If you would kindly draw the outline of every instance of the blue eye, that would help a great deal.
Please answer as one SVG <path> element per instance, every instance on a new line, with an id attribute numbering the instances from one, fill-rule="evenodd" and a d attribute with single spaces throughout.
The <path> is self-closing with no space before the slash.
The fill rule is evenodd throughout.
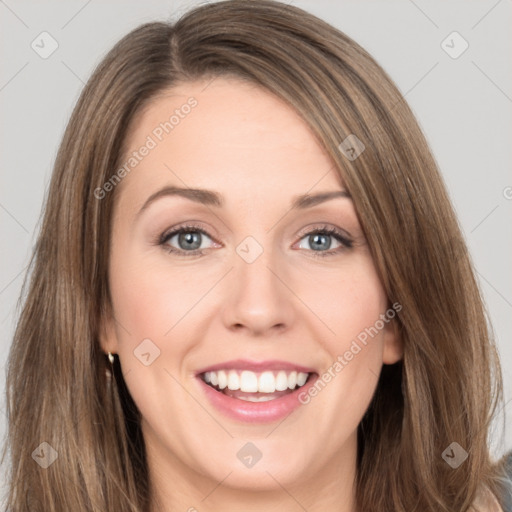
<path id="1" fill-rule="evenodd" d="M 306 239 L 311 247 L 317 247 L 311 251 L 313 255 L 322 257 L 337 254 L 341 251 L 351 248 L 353 246 L 353 242 L 344 234 L 336 228 L 325 226 L 325 227 L 316 229 L 307 233 L 302 239 Z M 331 239 L 334 238 L 340 246 L 331 250 L 321 250 L 323 249 L 331 249 Z"/>
<path id="2" fill-rule="evenodd" d="M 201 247 L 201 238 L 204 236 L 210 238 L 206 232 L 197 226 L 191 225 L 185 225 L 187 226 L 182 226 L 168 233 L 164 234 L 160 240 L 159 244 L 164 246 L 167 251 L 171 253 L 175 253 L 180 256 L 198 255 L 203 253 L 204 247 Z M 169 243 L 174 237 L 177 237 L 178 248 L 172 247 Z"/>
<path id="3" fill-rule="evenodd" d="M 196 225 L 185 225 L 178 227 L 170 232 L 162 234 L 157 243 L 162 246 L 167 252 L 175 254 L 179 256 L 192 256 L 203 255 L 205 251 L 208 247 L 203 246 L 204 237 L 212 239 L 208 233 Z M 308 250 L 314 256 L 318 256 L 322 257 L 335 255 L 346 249 L 350 249 L 353 245 L 353 241 L 343 232 L 333 227 L 325 226 L 307 232 L 300 240 L 306 240 L 313 249 Z M 330 250 L 332 244 L 331 240 L 333 237 L 340 246 Z M 176 237 L 175 244 L 179 246 L 177 248 L 169 243 Z"/>

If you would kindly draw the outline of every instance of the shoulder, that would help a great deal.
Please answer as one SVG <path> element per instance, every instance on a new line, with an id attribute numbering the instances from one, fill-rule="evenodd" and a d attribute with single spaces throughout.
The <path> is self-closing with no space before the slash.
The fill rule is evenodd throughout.
<path id="1" fill-rule="evenodd" d="M 487 487 L 482 485 L 478 492 L 476 497 L 468 511 L 469 512 L 504 512 L 496 497 Z"/>

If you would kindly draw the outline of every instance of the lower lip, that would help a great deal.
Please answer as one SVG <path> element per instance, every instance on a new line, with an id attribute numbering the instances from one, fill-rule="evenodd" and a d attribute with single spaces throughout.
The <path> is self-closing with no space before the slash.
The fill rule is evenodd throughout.
<path id="1" fill-rule="evenodd" d="M 318 378 L 318 374 L 313 374 L 309 379 L 305 385 L 282 397 L 263 402 L 251 402 L 230 397 L 221 392 L 217 391 L 212 387 L 204 382 L 201 377 L 197 377 L 204 392 L 209 401 L 218 411 L 234 420 L 249 423 L 267 423 L 277 421 L 287 416 L 303 404 L 299 399 L 299 395 L 305 396 Z"/>

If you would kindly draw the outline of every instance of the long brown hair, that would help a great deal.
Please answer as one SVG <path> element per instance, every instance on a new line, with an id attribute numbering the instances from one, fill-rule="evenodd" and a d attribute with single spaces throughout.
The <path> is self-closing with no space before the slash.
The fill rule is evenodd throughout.
<path id="1" fill-rule="evenodd" d="M 112 315 L 107 272 L 115 189 L 100 200 L 94 193 L 110 179 L 121 164 L 127 134 L 135 115 L 160 92 L 182 82 L 232 75 L 258 84 L 287 102 L 303 117 L 332 159 L 352 197 L 388 298 L 403 305 L 396 319 L 404 348 L 403 362 L 383 367 L 374 398 L 358 429 L 357 502 L 359 511 L 467 511 L 482 484 L 496 493 L 499 473 L 489 454 L 489 426 L 502 397 L 501 370 L 477 283 L 462 235 L 434 159 L 411 111 L 391 79 L 365 50 L 339 30 L 298 8 L 269 0 L 229 0 L 194 8 L 175 23 L 155 22 L 142 25 L 125 36 L 103 59 L 86 85 L 70 119 L 56 159 L 40 232 L 22 292 L 28 288 L 8 359 L 7 390 L 8 436 L 6 446 L 11 458 L 7 511 L 53 512 L 99 510 L 146 512 L 150 503 L 148 474 L 139 413 L 125 386 L 117 359 L 112 382 L 106 375 L 107 361 L 98 342 L 101 315 Z M 455 442 L 469 454 L 458 468 L 452 468 L 441 455 Z M 353 134 L 366 146 L 358 158 L 349 158 L 339 145 Z M 45 469 L 35 462 L 39 449 L 58 458 Z"/>

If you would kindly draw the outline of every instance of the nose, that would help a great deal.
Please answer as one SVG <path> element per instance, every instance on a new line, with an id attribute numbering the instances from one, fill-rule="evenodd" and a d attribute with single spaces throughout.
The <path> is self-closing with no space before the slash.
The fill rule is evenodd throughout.
<path id="1" fill-rule="evenodd" d="M 230 281 L 227 285 L 229 298 L 225 302 L 225 306 L 223 310 L 223 320 L 226 328 L 234 332 L 241 332 L 246 331 L 247 336 L 267 336 L 289 329 L 293 324 L 296 314 L 295 309 L 297 300 L 294 296 L 288 272 L 272 256 L 271 251 L 264 251 L 256 260 L 249 263 L 237 254 L 234 260 L 234 268 L 230 275 Z"/>

